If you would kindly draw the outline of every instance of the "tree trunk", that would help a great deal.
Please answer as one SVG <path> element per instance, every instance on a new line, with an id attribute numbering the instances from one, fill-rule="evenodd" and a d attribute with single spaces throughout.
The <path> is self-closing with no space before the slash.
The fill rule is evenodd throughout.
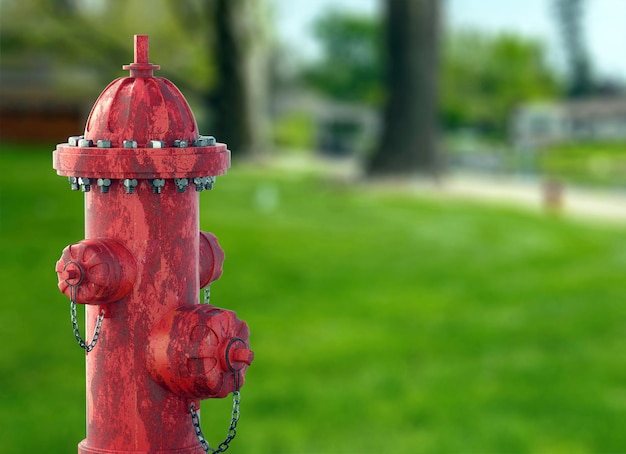
<path id="1" fill-rule="evenodd" d="M 593 83 L 591 71 L 591 65 L 584 40 L 583 18 L 584 20 L 584 0 L 556 0 L 554 4 L 556 17 L 561 29 L 562 38 L 569 67 L 569 73 L 570 80 L 568 88 L 568 96 L 574 98 L 588 96 L 593 93 Z"/>
<path id="2" fill-rule="evenodd" d="M 435 175 L 439 167 L 437 148 L 438 127 L 437 122 L 437 81 L 439 65 L 439 0 L 386 0 L 386 48 L 387 65 L 386 70 L 387 104 L 384 112 L 381 138 L 377 148 L 367 164 L 367 170 L 370 175 L 415 174 Z"/>
<path id="3" fill-rule="evenodd" d="M 263 153 L 267 147 L 268 132 L 265 111 L 267 89 L 265 36 L 263 11 L 259 0 L 216 0 L 213 13 L 215 28 L 214 42 L 217 83 L 214 91 L 210 96 L 213 118 L 213 133 L 219 141 L 227 143 L 234 156 L 247 156 Z"/>

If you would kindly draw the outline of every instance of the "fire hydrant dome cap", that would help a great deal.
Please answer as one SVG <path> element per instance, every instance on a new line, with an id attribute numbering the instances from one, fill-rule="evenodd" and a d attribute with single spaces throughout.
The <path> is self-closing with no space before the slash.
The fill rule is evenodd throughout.
<path id="1" fill-rule="evenodd" d="M 208 179 L 225 173 L 230 166 L 230 152 L 224 143 L 218 143 L 213 136 L 201 136 L 193 113 L 184 96 L 172 82 L 164 78 L 154 77 L 153 72 L 160 67 L 148 62 L 148 35 L 135 35 L 135 62 L 122 67 L 130 71 L 129 77 L 118 78 L 107 86 L 96 101 L 87 120 L 84 135 L 69 137 L 67 143 L 58 144 L 53 156 L 53 165 L 58 174 L 76 179 L 188 179 L 198 178 L 205 179 L 196 188 L 206 186 Z"/>
<path id="2" fill-rule="evenodd" d="M 172 146 L 176 140 L 192 142 L 198 138 L 198 130 L 195 118 L 185 98 L 175 85 L 166 79 L 153 76 L 153 71 L 161 68 L 149 62 L 149 44 L 147 35 L 136 35 L 134 41 L 134 62 L 122 68 L 130 71 L 130 76 L 117 79 L 107 86 L 94 105 L 87 122 L 84 137 L 94 143 L 100 140 L 109 140 L 112 147 L 122 147 L 125 141 L 135 142 L 137 147 L 147 147 L 150 141 L 161 141 L 167 146 Z"/>
<path id="3" fill-rule="evenodd" d="M 139 148 L 147 147 L 151 141 L 162 141 L 167 146 L 172 146 L 176 140 L 194 141 L 199 137 L 197 124 L 193 114 L 183 95 L 173 83 L 166 79 L 158 77 L 124 77 L 115 80 L 105 88 L 94 105 L 87 122 L 85 132 L 85 139 L 91 140 L 95 143 L 99 140 L 110 140 L 112 147 L 122 147 L 124 141 L 135 140 Z"/>

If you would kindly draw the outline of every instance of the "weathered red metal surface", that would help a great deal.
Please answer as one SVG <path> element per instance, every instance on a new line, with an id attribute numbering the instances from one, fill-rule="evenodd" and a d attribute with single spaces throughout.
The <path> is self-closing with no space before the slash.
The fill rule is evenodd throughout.
<path id="1" fill-rule="evenodd" d="M 208 285 L 221 277 L 223 264 L 225 256 L 224 252 L 219 244 L 216 236 L 209 232 L 200 231 L 200 287 L 204 288 Z"/>
<path id="2" fill-rule="evenodd" d="M 131 77 L 118 78 L 105 88 L 94 105 L 87 121 L 84 135 L 75 138 L 78 143 L 59 144 L 53 155 L 53 164 L 58 174 L 66 176 L 80 176 L 88 178 L 177 178 L 224 174 L 230 165 L 230 154 L 225 144 L 209 143 L 199 135 L 195 118 L 185 98 L 175 85 L 166 79 L 152 76 L 152 71 L 159 68 L 147 62 L 147 37 L 137 36 L 135 42 L 135 57 L 142 61 L 123 67 L 131 70 Z"/>
<path id="3" fill-rule="evenodd" d="M 112 179 L 133 178 L 185 178 L 208 175 L 216 176 L 224 174 L 230 166 L 230 153 L 224 143 L 209 147 L 177 148 L 120 148 L 74 147 L 67 144 L 59 144 L 53 155 L 53 165 L 59 175 L 68 176 L 78 175 L 88 178 L 108 178 Z"/>
<path id="4" fill-rule="evenodd" d="M 195 119 L 181 93 L 168 81 L 151 76 L 156 66 L 148 63 L 147 36 L 138 35 L 135 42 L 135 63 L 126 66 L 132 77 L 118 79 L 106 88 L 93 108 L 84 134 L 58 146 L 53 155 L 53 164 L 58 173 L 69 177 L 73 188 L 85 191 L 85 240 L 68 247 L 57 264 L 59 288 L 78 303 L 86 304 L 86 332 L 93 332 L 98 314 L 105 312 L 98 344 L 86 356 L 87 382 L 87 435 L 79 445 L 79 453 L 203 453 L 191 423 L 189 408 L 201 398 L 224 396 L 243 383 L 243 374 L 254 357 L 248 346 L 249 329 L 233 312 L 198 304 L 198 290 L 221 276 L 224 254 L 214 235 L 199 230 L 199 192 L 212 186 L 211 177 L 225 173 L 230 163 L 230 154 L 225 145 L 198 135 Z"/>
<path id="5" fill-rule="evenodd" d="M 60 259 L 56 265 L 56 270 L 59 280 L 58 285 L 59 289 L 75 302 L 79 304 L 105 304 L 119 300 L 128 294 L 134 285 L 136 276 L 136 265 L 132 254 L 120 243 L 110 240 L 84 240 L 79 243 L 67 246 L 64 250 Z"/>
<path id="6" fill-rule="evenodd" d="M 166 79 L 153 76 L 153 70 L 160 68 L 148 62 L 148 37 L 136 36 L 134 50 L 135 62 L 122 68 L 130 70 L 130 77 L 118 78 L 107 86 L 94 105 L 86 124 L 85 139 L 90 139 L 95 142 L 100 139 L 109 139 L 112 147 L 122 147 L 123 140 L 135 140 L 138 147 L 148 147 L 150 140 L 161 140 L 170 144 L 179 139 L 192 141 L 198 138 L 198 128 L 193 114 L 183 95 L 176 86 Z"/>
<path id="7" fill-rule="evenodd" d="M 207 398 L 224 397 L 233 391 L 235 379 L 239 388 L 243 383 L 245 371 L 253 359 L 253 354 L 248 347 L 249 330 L 246 324 L 237 318 L 233 312 L 214 307 L 208 305 L 183 306 L 167 314 L 153 329 L 148 346 L 148 368 L 152 376 L 156 381 L 177 394 L 195 398 Z"/>
<path id="8" fill-rule="evenodd" d="M 200 452 L 194 432 L 189 422 L 188 401 L 156 384 L 146 370 L 146 349 L 151 328 L 170 311 L 182 305 L 195 305 L 198 299 L 199 277 L 196 266 L 199 260 L 198 193 L 189 190 L 182 194 L 177 192 L 172 185 L 165 185 L 161 194 L 153 194 L 147 181 L 141 180 L 134 194 L 127 194 L 121 185 L 112 188 L 106 195 L 93 190 L 85 195 L 86 238 L 114 238 L 125 244 L 139 263 L 137 281 L 131 294 L 114 304 L 86 307 L 87 332 L 92 333 L 97 315 L 104 309 L 105 317 L 98 345 L 87 356 L 87 439 L 81 444 L 79 452 L 89 453 L 104 449 L 108 452 L 144 452 L 165 451 L 186 448 L 191 452 Z"/>

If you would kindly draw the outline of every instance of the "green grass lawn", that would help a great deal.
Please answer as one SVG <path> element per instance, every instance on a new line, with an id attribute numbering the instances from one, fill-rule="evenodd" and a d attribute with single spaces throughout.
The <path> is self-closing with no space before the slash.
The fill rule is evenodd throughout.
<path id="1" fill-rule="evenodd" d="M 212 286 L 212 304 L 233 309 L 251 326 L 251 343 L 256 355 L 242 391 L 242 413 L 238 434 L 229 453 L 379 453 L 534 452 L 539 453 L 626 452 L 626 288 L 626 228 L 586 225 L 516 210 L 418 198 L 337 184 L 323 177 L 236 166 L 201 197 L 201 228 L 216 233 L 226 252 L 224 276 Z M 23 453 L 34 449 L 52 453 L 73 452 L 85 433 L 84 358 L 71 333 L 68 300 L 57 290 L 54 266 L 64 246 L 83 238 L 83 194 L 70 191 L 67 181 L 51 169 L 51 146 L 14 148 L 4 145 L 0 157 L 0 268 L 1 288 L 0 411 L 1 453 Z M 223 439 L 230 417 L 230 399 L 203 401 L 203 429 L 214 446 Z"/>

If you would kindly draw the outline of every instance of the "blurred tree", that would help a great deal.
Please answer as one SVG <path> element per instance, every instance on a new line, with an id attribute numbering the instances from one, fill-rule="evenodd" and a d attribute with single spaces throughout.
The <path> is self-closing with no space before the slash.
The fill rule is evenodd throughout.
<path id="1" fill-rule="evenodd" d="M 465 30 L 450 34 L 445 39 L 441 84 L 442 108 L 441 115 L 444 126 L 449 130 L 472 127 L 483 134 L 499 139 L 505 138 L 508 124 L 512 110 L 520 104 L 527 101 L 555 97 L 560 89 L 555 74 L 546 64 L 544 48 L 540 42 L 510 34 L 491 36 L 477 31 Z"/>
<path id="2" fill-rule="evenodd" d="M 387 0 L 385 21 L 386 79 L 387 98 L 383 118 L 382 132 L 379 145 L 367 163 L 367 171 L 370 175 L 423 173 L 432 174 L 436 172 L 438 167 L 437 150 L 437 82 L 439 71 L 439 0 Z"/>
<path id="3" fill-rule="evenodd" d="M 176 84 L 192 96 L 208 89 L 212 81 L 209 63 L 210 59 L 206 44 L 189 35 L 190 28 L 179 24 L 168 11 L 166 0 L 152 0 L 148 9 L 143 0 L 93 0 L 88 2 L 72 0 L 58 0 L 47 2 L 32 0 L 2 0 L 2 13 L 0 17 L 0 48 L 3 58 L 3 65 L 9 62 L 17 65 L 34 61 L 45 62 L 56 80 L 63 85 L 67 79 L 72 86 L 72 76 L 79 70 L 94 77 L 99 88 L 115 77 L 125 75 L 120 66 L 132 60 L 132 35 L 138 33 L 150 34 L 151 45 L 151 61 L 160 64 L 163 70 L 155 74 L 166 77 L 175 76 Z"/>
<path id="4" fill-rule="evenodd" d="M 382 98 L 382 50 L 381 29 L 380 24 L 370 18 L 346 13 L 328 12 L 314 23 L 314 33 L 322 48 L 322 59 L 309 65 L 304 71 L 305 81 L 318 90 L 338 100 L 379 105 Z"/>
<path id="5" fill-rule="evenodd" d="M 526 101 L 552 98 L 560 94 L 561 88 L 554 72 L 546 63 L 545 48 L 541 42 L 512 34 L 490 35 L 478 30 L 458 30 L 443 34 L 439 80 L 440 103 L 439 108 L 439 122 L 447 131 L 464 128 L 472 128 L 495 139 L 505 139 L 511 111 L 518 105 Z M 381 23 L 370 17 L 358 17 L 335 12 L 322 17 L 316 27 L 323 51 L 321 60 L 316 68 L 308 67 L 304 77 L 315 89 L 334 99 L 354 101 L 379 107 L 387 91 L 382 75 Z M 408 100 L 408 92 L 403 92 L 401 100 Z"/>
<path id="6" fill-rule="evenodd" d="M 215 60 L 217 75 L 217 82 L 214 90 L 208 99 L 214 114 L 214 131 L 220 140 L 226 142 L 237 156 L 248 156 L 262 153 L 267 150 L 268 132 L 265 109 L 268 86 L 266 60 L 267 35 L 264 26 L 264 5 L 258 0 L 214 0 L 214 10 L 211 16 L 213 20 Z"/>
<path id="7" fill-rule="evenodd" d="M 226 142 L 234 154 L 241 157 L 261 154 L 268 149 L 269 133 L 266 120 L 267 93 L 268 89 L 267 66 L 269 41 L 267 32 L 268 14 L 265 1 L 253 0 L 169 0 L 170 10 L 181 26 L 187 28 L 195 39 L 205 43 L 212 59 L 209 63 L 213 70 L 213 81 L 211 88 L 201 94 L 201 99 L 206 111 L 210 113 L 208 124 L 212 133 L 222 142 Z M 206 21 L 198 20 L 206 17 Z"/>
<path id="8" fill-rule="evenodd" d="M 594 91 L 589 55 L 584 43 L 583 34 L 582 20 L 584 16 L 583 8 L 584 0 L 554 0 L 554 9 L 561 32 L 567 58 L 569 69 L 569 78 L 570 80 L 567 92 L 570 97 L 577 97 L 589 95 Z"/>
<path id="9" fill-rule="evenodd" d="M 132 61 L 132 36 L 137 33 L 150 34 L 150 60 L 164 68 L 155 75 L 173 80 L 193 106 L 202 131 L 209 131 L 228 144 L 234 154 L 242 155 L 266 148 L 265 106 L 265 47 L 268 43 L 266 2 L 257 0 L 152 0 L 148 2 L 141 0 L 55 0 L 47 2 L 36 0 L 0 0 L 3 4 L 0 19 L 0 49 L 4 65 L 10 61 L 29 70 L 45 71 L 55 84 L 45 89 L 54 90 L 64 86 L 63 95 L 73 96 L 81 76 L 88 74 L 96 92 L 114 78 L 125 75 L 120 66 Z"/>
<path id="10" fill-rule="evenodd" d="M 64 14 L 70 16 L 76 13 L 77 9 L 76 0 L 53 0 L 52 2 L 54 10 L 58 11 L 62 15 Z"/>

